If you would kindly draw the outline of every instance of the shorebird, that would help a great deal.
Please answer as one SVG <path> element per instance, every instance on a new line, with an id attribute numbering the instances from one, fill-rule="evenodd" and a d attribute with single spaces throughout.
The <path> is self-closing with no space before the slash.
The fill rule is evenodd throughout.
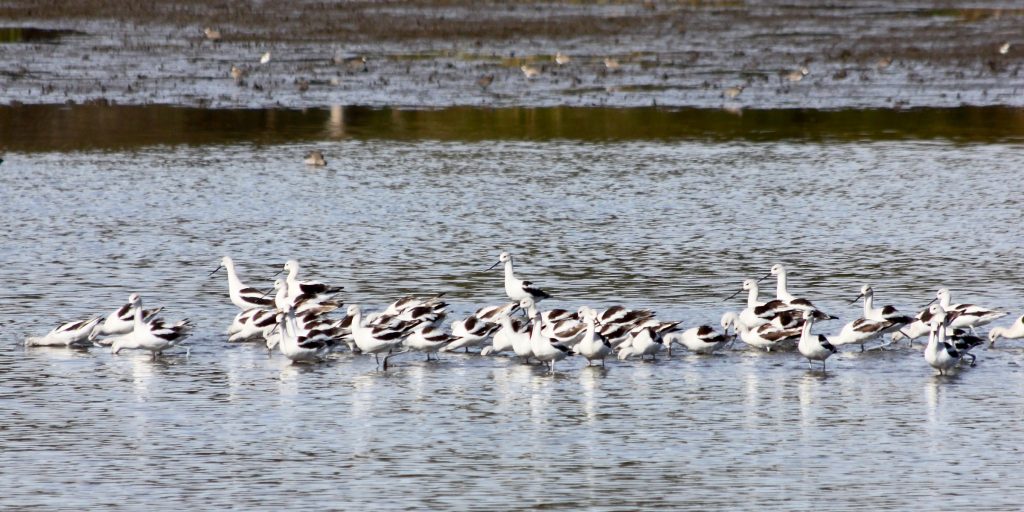
<path id="1" fill-rule="evenodd" d="M 60 325 L 52 330 L 44 336 L 38 337 L 27 337 L 24 343 L 26 347 L 31 346 L 66 346 L 68 347 L 92 341 L 97 336 L 99 331 L 98 326 L 103 319 L 102 315 L 85 320 L 69 322 Z"/>
<path id="2" fill-rule="evenodd" d="M 354 304 L 349 306 L 347 313 L 352 319 L 351 328 L 355 343 L 362 353 L 373 354 L 378 365 L 381 365 L 379 354 L 388 354 L 383 360 L 383 369 L 387 371 L 389 358 L 394 355 L 393 350 L 403 344 L 404 339 L 412 333 L 395 330 L 387 326 L 369 327 L 362 324 L 360 307 Z"/>
<path id="3" fill-rule="evenodd" d="M 1024 315 L 1016 319 L 1009 327 L 995 327 L 988 333 L 989 345 L 990 347 L 994 346 L 996 340 L 1001 337 L 1008 339 L 1017 339 L 1024 338 Z"/>
<path id="4" fill-rule="evenodd" d="M 975 327 L 980 327 L 1000 318 L 1007 315 L 1008 312 L 990 309 L 972 304 L 951 304 L 951 296 L 950 291 L 946 288 L 941 288 L 936 293 L 936 297 L 930 304 L 938 301 L 947 315 L 948 324 L 952 329 L 961 328 L 968 328 L 973 332 Z M 950 317 L 949 313 L 957 312 L 956 317 Z"/>
<path id="5" fill-rule="evenodd" d="M 713 327 L 706 325 L 697 326 L 680 332 L 674 332 L 664 335 L 663 340 L 668 349 L 669 356 L 671 356 L 672 344 L 678 344 L 697 354 L 711 354 L 721 348 L 733 338 L 727 332 L 729 322 L 724 315 L 720 324 L 726 332 L 720 333 L 715 331 Z"/>
<path id="6" fill-rule="evenodd" d="M 502 252 L 497 262 L 487 269 L 490 270 L 500 264 L 504 264 L 504 285 L 507 296 L 514 301 L 518 302 L 526 298 L 532 299 L 536 303 L 551 296 L 542 290 L 533 286 L 532 282 L 521 280 L 515 277 L 513 269 L 513 260 L 511 254 L 507 252 Z"/>
<path id="7" fill-rule="evenodd" d="M 271 307 L 274 303 L 273 299 L 269 297 L 267 293 L 245 285 L 243 284 L 238 276 L 233 260 L 228 256 L 224 256 L 221 260 L 219 266 L 208 275 L 211 276 L 218 272 L 222 268 L 226 270 L 228 277 L 229 296 L 232 303 L 236 306 L 243 310 L 260 307 Z"/>
<path id="8" fill-rule="evenodd" d="M 319 150 L 313 150 L 306 154 L 304 158 L 304 164 L 312 166 L 325 166 L 327 162 L 326 161 L 321 151 Z"/>
<path id="9" fill-rule="evenodd" d="M 555 374 L 555 362 L 566 358 L 569 354 L 571 349 L 561 344 L 555 344 L 547 337 L 542 334 L 542 323 L 538 312 L 532 319 L 531 346 L 534 357 L 543 363 L 549 363 L 551 373 Z"/>
<path id="10" fill-rule="evenodd" d="M 836 319 L 837 317 L 824 313 L 815 306 L 808 299 L 798 298 L 788 292 L 788 273 L 786 268 L 780 264 L 775 264 L 771 268 L 769 273 L 761 278 L 762 280 L 772 276 L 777 276 L 777 287 L 776 298 L 783 302 L 791 308 L 802 311 L 809 311 L 815 314 L 816 320 L 823 320 Z"/>
<path id="11" fill-rule="evenodd" d="M 266 64 L 270 62 L 271 58 L 271 51 L 267 51 L 261 56 L 260 61 L 259 59 L 260 64 Z"/>
<path id="12" fill-rule="evenodd" d="M 610 72 L 616 72 L 620 70 L 621 66 L 618 60 L 614 58 L 605 58 L 604 63 L 606 70 Z"/>
<path id="13" fill-rule="evenodd" d="M 929 365 L 938 370 L 941 375 L 953 367 L 961 360 L 961 356 L 954 346 L 945 341 L 945 311 L 941 305 L 934 304 L 928 309 L 932 316 L 930 323 L 931 331 L 929 335 L 929 340 L 924 352 L 924 358 Z"/>
<path id="14" fill-rule="evenodd" d="M 278 329 L 281 332 L 278 345 L 283 355 L 295 363 L 316 363 L 322 361 L 329 351 L 327 341 L 318 336 L 300 335 L 300 329 L 297 322 L 294 308 L 290 306 L 283 312 L 277 313 Z"/>
<path id="15" fill-rule="evenodd" d="M 786 75 L 786 79 L 790 82 L 798 82 L 802 80 L 805 76 L 809 74 L 809 70 L 806 66 L 802 66 L 798 69 L 790 72 Z"/>
<path id="16" fill-rule="evenodd" d="M 554 61 L 559 65 L 564 65 L 571 62 L 571 57 L 561 52 L 556 52 L 554 57 Z"/>
<path id="17" fill-rule="evenodd" d="M 129 296 L 128 301 L 119 308 L 108 315 L 98 329 L 97 336 L 103 336 L 119 335 L 129 333 L 133 328 L 134 312 L 132 308 L 132 304 L 137 294 L 134 293 Z M 160 307 L 143 311 L 143 319 L 148 320 L 161 311 Z M 109 345 L 110 339 L 94 339 L 93 342 L 102 345 Z"/>
<path id="18" fill-rule="evenodd" d="M 171 324 L 167 324 L 161 320 L 153 318 L 147 320 L 143 319 L 142 298 L 137 294 L 133 294 L 132 308 L 134 313 L 133 330 L 114 339 L 111 348 L 113 354 L 117 354 L 123 349 L 138 349 L 149 350 L 154 359 L 164 351 L 177 345 L 188 336 L 191 325 L 187 319 Z"/>
<path id="19" fill-rule="evenodd" d="M 596 311 L 586 308 L 580 316 L 585 327 L 585 334 L 575 348 L 575 353 L 582 356 L 587 359 L 589 367 L 595 359 L 600 359 L 604 367 L 606 357 L 611 351 L 611 345 L 605 338 L 596 332 Z"/>
<path id="20" fill-rule="evenodd" d="M 814 318 L 812 313 L 805 311 L 803 314 L 804 324 L 802 328 L 800 339 L 798 343 L 798 350 L 808 361 L 809 367 L 812 361 L 821 361 L 823 365 L 821 371 L 826 372 L 826 360 L 833 354 L 837 352 L 837 350 L 825 335 L 820 335 L 815 336 L 811 334 Z"/>
<path id="21" fill-rule="evenodd" d="M 1000 45 L 998 49 L 998 53 L 1001 55 L 1006 55 L 1010 49 L 1011 45 L 1011 43 L 1009 42 L 1005 42 Z"/>
<path id="22" fill-rule="evenodd" d="M 530 80 L 537 77 L 541 74 L 541 69 L 537 67 L 524 64 L 520 68 L 526 79 Z"/>
<path id="23" fill-rule="evenodd" d="M 219 42 L 221 39 L 221 32 L 219 29 L 215 29 L 210 27 L 206 27 L 202 30 L 207 40 L 214 42 Z"/>
<path id="24" fill-rule="evenodd" d="M 740 95 L 743 91 L 745 87 L 741 85 L 742 86 L 737 86 L 729 87 L 723 90 L 722 96 L 728 99 L 734 99 Z"/>
<path id="25" fill-rule="evenodd" d="M 444 332 L 439 328 L 429 324 L 425 323 L 416 327 L 408 337 L 404 341 L 404 346 L 409 350 L 426 353 L 426 360 L 430 362 L 432 353 L 436 354 L 440 349 L 455 339 L 452 335 Z"/>

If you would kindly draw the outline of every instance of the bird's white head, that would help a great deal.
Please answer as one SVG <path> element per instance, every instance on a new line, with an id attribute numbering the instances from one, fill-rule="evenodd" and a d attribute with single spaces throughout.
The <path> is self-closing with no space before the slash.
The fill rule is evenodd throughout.
<path id="1" fill-rule="evenodd" d="M 944 304 L 948 304 L 951 298 L 950 291 L 946 288 L 940 288 L 936 293 L 936 299 Z"/>
<path id="2" fill-rule="evenodd" d="M 933 304 L 929 306 L 929 312 L 932 316 L 928 323 L 934 328 L 943 323 L 945 319 L 946 313 L 945 309 L 939 304 Z"/>
<path id="3" fill-rule="evenodd" d="M 744 279 L 742 286 L 742 290 L 747 291 L 758 288 L 757 281 L 753 279 Z"/>
<path id="4" fill-rule="evenodd" d="M 770 270 L 770 275 L 775 276 L 781 275 L 786 273 L 785 267 L 781 264 L 774 264 Z"/>
<path id="5" fill-rule="evenodd" d="M 535 303 L 533 299 L 529 298 L 525 298 L 520 300 L 519 307 L 524 310 L 528 310 L 534 307 Z"/>
<path id="6" fill-rule="evenodd" d="M 351 317 L 354 316 L 359 315 L 361 310 L 359 306 L 355 304 L 351 304 L 347 309 L 347 315 Z"/>
<path id="7" fill-rule="evenodd" d="M 283 267 L 283 270 L 292 273 L 298 271 L 298 262 L 295 260 L 287 260 Z"/>
<path id="8" fill-rule="evenodd" d="M 141 304 L 141 297 L 138 293 L 134 293 L 129 296 L 129 301 L 133 307 L 139 307 Z"/>
<path id="9" fill-rule="evenodd" d="M 720 321 L 720 324 L 723 329 L 728 330 L 732 326 L 737 325 L 738 319 L 738 315 L 734 312 L 729 311 L 723 314 Z"/>
<path id="10" fill-rule="evenodd" d="M 275 290 L 279 290 L 285 286 L 285 280 L 279 278 L 274 281 L 274 282 L 273 286 Z"/>

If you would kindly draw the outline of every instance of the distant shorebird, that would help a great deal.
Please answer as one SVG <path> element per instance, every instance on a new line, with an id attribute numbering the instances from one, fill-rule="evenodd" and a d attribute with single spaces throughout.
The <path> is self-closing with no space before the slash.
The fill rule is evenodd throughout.
<path id="1" fill-rule="evenodd" d="M 317 150 L 313 150 L 306 155 L 304 161 L 305 165 L 318 166 L 326 166 L 326 161 L 321 151 Z"/>
<path id="2" fill-rule="evenodd" d="M 514 276 L 513 261 L 511 254 L 507 252 L 502 252 L 499 256 L 498 262 L 491 266 L 488 270 L 492 269 L 500 264 L 504 264 L 504 285 L 507 296 L 514 301 L 521 301 L 529 297 L 535 303 L 551 296 L 542 290 L 533 286 L 531 282 L 519 279 Z"/>
<path id="3" fill-rule="evenodd" d="M 232 64 L 229 74 L 234 79 L 236 83 L 240 83 L 245 77 L 247 73 L 247 70 L 241 67 Z"/>
<path id="4" fill-rule="evenodd" d="M 538 77 L 541 73 L 540 68 L 523 64 L 520 68 L 524 75 L 528 79 L 532 79 Z"/>
<path id="5" fill-rule="evenodd" d="M 803 79 L 807 75 L 809 74 L 809 69 L 805 66 L 801 66 L 800 68 L 791 72 L 786 75 L 786 79 L 791 82 L 797 82 Z"/>
<path id="6" fill-rule="evenodd" d="M 893 56 L 888 56 L 881 58 L 876 61 L 875 66 L 877 70 L 882 70 L 888 68 L 892 64 L 893 60 Z"/>
<path id="7" fill-rule="evenodd" d="M 563 65 L 572 61 L 571 57 L 558 51 L 554 57 L 555 62 L 559 65 Z"/>
<path id="8" fill-rule="evenodd" d="M 484 75 L 477 79 L 476 83 L 481 89 L 485 90 L 492 84 L 494 79 L 494 74 Z"/>
<path id="9" fill-rule="evenodd" d="M 260 64 L 267 64 L 271 59 L 271 53 L 272 52 L 268 51 L 261 56 L 260 61 L 259 59 Z"/>
<path id="10" fill-rule="evenodd" d="M 739 96 L 744 90 L 744 86 L 733 86 L 735 87 L 730 87 L 723 90 L 722 96 L 728 99 L 733 99 Z"/>
<path id="11" fill-rule="evenodd" d="M 221 39 L 221 33 L 219 29 L 214 29 L 210 27 L 205 27 L 203 32 L 207 40 L 215 42 L 219 42 Z"/>
<path id="12" fill-rule="evenodd" d="M 346 69 L 351 72 L 367 72 L 368 70 L 366 57 L 361 55 L 357 56 L 343 56 L 335 55 L 331 60 L 336 64 L 345 66 Z"/>
<path id="13" fill-rule="evenodd" d="M 1002 55 L 1006 55 L 1008 52 L 1011 46 L 1010 42 L 1003 42 L 998 49 L 998 53 Z"/>
<path id="14" fill-rule="evenodd" d="M 604 64 L 607 71 L 614 72 L 619 71 L 621 66 L 618 60 L 613 58 L 604 58 Z"/>

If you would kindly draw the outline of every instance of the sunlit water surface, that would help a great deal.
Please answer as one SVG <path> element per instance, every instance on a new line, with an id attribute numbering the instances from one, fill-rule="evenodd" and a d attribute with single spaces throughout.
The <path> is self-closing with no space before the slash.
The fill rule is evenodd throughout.
<path id="1" fill-rule="evenodd" d="M 609 362 L 606 369 L 586 368 L 577 360 L 562 362 L 557 377 L 509 358 L 456 354 L 428 364 L 420 355 L 401 355 L 388 373 L 376 371 L 371 358 L 343 353 L 316 367 L 298 367 L 254 344 L 229 345 L 221 333 L 237 310 L 227 301 L 225 275 L 206 278 L 222 255 L 231 254 L 248 283 L 266 287 L 281 261 L 298 257 L 308 276 L 347 286 L 346 301 L 378 308 L 402 294 L 446 292 L 455 316 L 502 299 L 501 273 L 485 270 L 503 249 L 516 254 L 519 272 L 556 295 L 546 306 L 627 304 L 692 324 L 712 322 L 743 299 L 722 303 L 744 278 L 760 276 L 776 261 L 792 267 L 791 288 L 847 321 L 857 317 L 860 306 L 848 304 L 865 281 L 875 285 L 879 301 L 911 312 L 929 300 L 940 285 L 952 287 L 955 299 L 1022 312 L 1022 154 L 1017 144 L 959 145 L 942 142 L 757 143 L 649 142 L 395 142 L 370 140 L 325 143 L 330 167 L 316 170 L 300 164 L 308 145 L 157 147 L 134 151 L 7 154 L 0 170 L 0 337 L 0 462 L 1 506 L 16 508 L 44 505 L 66 508 L 400 508 L 785 509 L 979 509 L 1018 509 L 1022 492 L 1024 348 L 1012 341 L 977 351 L 978 366 L 937 378 L 916 349 L 844 353 L 830 360 L 828 376 L 813 371 L 794 353 L 757 353 L 739 346 L 712 357 L 681 355 L 655 362 Z M 134 290 L 172 319 L 190 317 L 197 327 L 188 347 L 152 362 L 147 354 L 22 348 L 22 339 L 64 321 L 114 309 Z M 822 332 L 838 331 L 839 321 L 819 326 Z"/>

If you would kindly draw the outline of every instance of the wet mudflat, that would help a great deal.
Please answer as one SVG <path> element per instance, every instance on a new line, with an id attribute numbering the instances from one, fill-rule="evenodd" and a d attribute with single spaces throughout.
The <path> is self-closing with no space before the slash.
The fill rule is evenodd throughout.
<path id="1" fill-rule="evenodd" d="M 845 5 L 811 1 L 695 2 L 354 2 L 326 5 L 316 2 L 269 2 L 233 6 L 190 0 L 151 4 L 132 0 L 86 2 L 5 2 L 0 5 L 0 82 L 6 103 L 151 103 L 223 107 L 321 107 L 328 105 L 443 107 L 455 105 L 496 106 L 673 106 L 751 108 L 892 108 L 1022 104 L 1020 68 L 1024 45 L 1018 43 L 1024 8 L 979 2 L 905 2 L 871 1 Z M 203 34 L 204 27 L 220 30 L 216 43 Z M 556 63 L 558 53 L 569 57 L 568 63 Z M 271 53 L 269 62 L 259 63 L 266 51 Z M 732 98 L 730 88 L 743 88 Z"/>

